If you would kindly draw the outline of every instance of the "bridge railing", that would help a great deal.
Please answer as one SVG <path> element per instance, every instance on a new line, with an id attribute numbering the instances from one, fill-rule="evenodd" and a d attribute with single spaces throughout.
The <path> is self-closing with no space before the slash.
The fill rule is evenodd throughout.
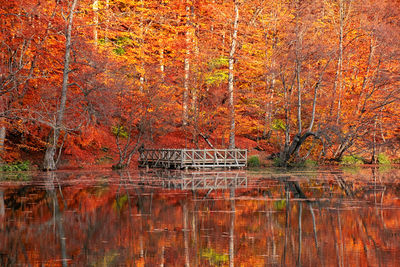
<path id="1" fill-rule="evenodd" d="M 143 149 L 140 151 L 139 162 L 140 166 L 172 168 L 215 168 L 219 167 L 234 168 L 247 167 L 247 150 L 241 149 Z"/>

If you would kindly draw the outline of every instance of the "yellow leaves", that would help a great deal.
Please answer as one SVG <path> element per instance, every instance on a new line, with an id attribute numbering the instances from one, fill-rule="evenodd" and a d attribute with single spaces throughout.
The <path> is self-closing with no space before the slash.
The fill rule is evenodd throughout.
<path id="1" fill-rule="evenodd" d="M 206 75 L 206 83 L 209 85 L 220 85 L 220 84 L 228 81 L 228 71 L 226 70 L 216 70 L 211 73 L 212 74 Z"/>

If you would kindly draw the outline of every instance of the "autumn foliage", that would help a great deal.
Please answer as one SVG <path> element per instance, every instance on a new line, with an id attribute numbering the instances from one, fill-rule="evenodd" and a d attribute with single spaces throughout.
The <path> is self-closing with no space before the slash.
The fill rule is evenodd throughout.
<path id="1" fill-rule="evenodd" d="M 309 158 L 316 160 L 340 160 L 345 154 L 362 154 L 369 162 L 375 162 L 380 152 L 386 152 L 392 157 L 398 157 L 400 122 L 399 98 L 400 94 L 399 78 L 400 26 L 398 22 L 400 7 L 397 0 L 316 0 L 304 1 L 240 0 L 224 1 L 188 0 L 94 0 L 28 1 L 8 0 L 0 3 L 0 151 L 2 159 L 9 162 L 27 158 L 39 163 L 52 143 L 58 149 L 52 158 L 59 163 L 72 164 L 76 162 L 103 163 L 105 159 L 123 165 L 129 164 L 130 155 L 134 156 L 139 146 L 152 147 L 223 147 L 229 146 L 232 129 L 236 137 L 235 147 L 263 150 L 276 155 L 284 164 Z M 62 87 L 68 73 L 65 111 L 62 107 Z M 233 105 L 229 104 L 231 93 L 228 89 L 230 71 L 233 73 Z M 71 46 L 67 41 L 67 26 L 71 25 Z M 67 57 L 70 64 L 65 72 Z"/>

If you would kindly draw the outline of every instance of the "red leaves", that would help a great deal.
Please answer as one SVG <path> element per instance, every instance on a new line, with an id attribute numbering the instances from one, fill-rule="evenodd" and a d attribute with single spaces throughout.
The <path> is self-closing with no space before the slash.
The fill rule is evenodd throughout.
<path id="1" fill-rule="evenodd" d="M 229 127 L 228 96 L 228 62 L 234 16 L 233 1 L 218 2 L 202 1 L 148 1 L 99 1 L 95 8 L 92 1 L 81 1 L 74 22 L 69 92 L 67 99 L 66 119 L 62 131 L 69 133 L 64 150 L 69 156 L 96 161 L 104 144 L 113 151 L 111 127 L 121 125 L 131 132 L 134 141 L 142 131 L 145 146 L 162 147 L 208 147 L 201 135 L 207 136 L 215 146 L 225 146 Z M 309 1 L 297 6 L 284 1 L 262 1 L 240 1 L 240 21 L 238 31 L 238 45 L 234 59 L 234 76 L 237 146 L 247 148 L 256 147 L 254 140 L 262 138 L 263 148 L 280 147 L 286 137 L 292 138 L 298 131 L 298 90 L 301 97 L 301 120 L 304 131 L 312 122 L 314 92 L 316 92 L 315 119 L 313 127 L 328 136 L 332 147 L 338 148 L 348 133 L 360 128 L 366 131 L 351 133 L 358 147 L 369 147 L 373 141 L 385 146 L 398 138 L 398 134 L 391 126 L 396 124 L 399 82 L 397 78 L 399 69 L 398 47 L 399 34 L 395 1 L 352 1 L 351 9 L 347 0 L 334 2 Z M 19 119 L 24 121 L 23 137 L 8 136 L 7 145 L 16 152 L 24 150 L 40 151 L 48 139 L 59 104 L 59 91 L 62 81 L 65 21 L 60 6 L 56 6 L 54 1 L 11 1 L 1 4 L 0 59 L 2 106 L 0 112 L 7 113 L 8 134 L 17 128 Z M 183 127 L 183 93 L 187 91 L 188 125 Z M 340 53 L 340 18 L 345 19 L 342 31 L 342 53 Z M 320 145 L 316 145 L 315 155 L 320 156 Z M 281 127 L 273 126 L 278 120 Z"/>

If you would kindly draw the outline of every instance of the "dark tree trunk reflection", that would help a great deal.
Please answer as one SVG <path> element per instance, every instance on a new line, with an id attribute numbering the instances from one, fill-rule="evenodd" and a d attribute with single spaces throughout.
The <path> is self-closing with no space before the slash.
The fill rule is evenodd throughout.
<path id="1" fill-rule="evenodd" d="M 235 249 L 234 245 L 235 237 L 235 218 L 236 214 L 235 199 L 235 190 L 232 186 L 230 189 L 230 204 L 231 208 L 230 219 L 229 238 L 229 266 L 232 267 L 235 265 Z"/>
<path id="2" fill-rule="evenodd" d="M 0 230 L 3 230 L 5 217 L 5 212 L 4 195 L 4 190 L 2 189 L 0 189 Z"/>
<path id="3" fill-rule="evenodd" d="M 54 184 L 58 182 L 57 180 L 57 176 L 55 172 L 47 172 L 46 190 L 48 195 L 52 201 L 53 207 L 53 219 L 58 231 L 58 238 L 60 243 L 61 261 L 63 267 L 68 266 L 68 260 L 66 244 L 66 238 L 64 230 L 63 221 L 63 214 L 60 210 L 60 208 L 56 190 Z M 62 192 L 61 190 L 60 188 L 60 192 Z"/>

